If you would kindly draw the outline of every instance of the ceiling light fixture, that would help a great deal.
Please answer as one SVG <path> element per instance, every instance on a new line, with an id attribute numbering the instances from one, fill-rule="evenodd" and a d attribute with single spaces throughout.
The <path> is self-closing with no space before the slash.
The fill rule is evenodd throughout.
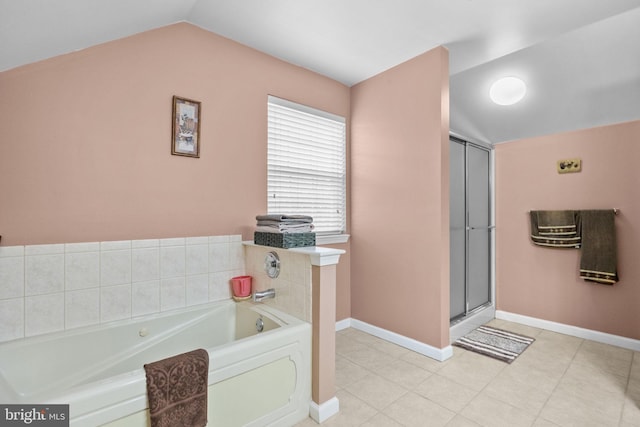
<path id="1" fill-rule="evenodd" d="M 491 87 L 489 93 L 493 102 L 499 105 L 511 105 L 516 103 L 523 99 L 526 93 L 526 85 L 521 79 L 514 77 L 505 77 L 496 81 Z"/>

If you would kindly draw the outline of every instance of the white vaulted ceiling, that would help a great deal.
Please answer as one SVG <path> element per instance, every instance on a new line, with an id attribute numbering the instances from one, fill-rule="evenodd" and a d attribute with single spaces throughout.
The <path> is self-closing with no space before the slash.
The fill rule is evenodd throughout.
<path id="1" fill-rule="evenodd" d="M 451 126 L 453 131 L 468 137 L 494 143 L 544 134 L 640 119 L 640 0 L 253 0 L 0 0 L 0 72 L 5 70 L 170 24 L 185 21 L 349 85 L 355 84 L 437 46 L 444 44 L 450 51 L 451 97 Z M 528 85 L 527 96 L 519 103 L 509 107 L 493 105 L 487 96 L 494 79 L 507 75 L 519 75 Z"/>

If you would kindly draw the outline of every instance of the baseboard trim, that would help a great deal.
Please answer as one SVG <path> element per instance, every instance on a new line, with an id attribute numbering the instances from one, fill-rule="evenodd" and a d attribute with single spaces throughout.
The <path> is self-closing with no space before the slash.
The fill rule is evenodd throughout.
<path id="1" fill-rule="evenodd" d="M 385 329 L 381 328 L 353 318 L 349 318 L 336 322 L 336 331 L 352 327 L 387 341 L 419 353 L 438 361 L 443 361 L 449 359 L 453 354 L 453 350 L 450 345 L 442 349 L 434 347 L 416 340 Z"/>
<path id="2" fill-rule="evenodd" d="M 351 323 L 352 319 L 351 318 L 347 318 L 336 322 L 336 332 L 351 327 Z"/>
<path id="3" fill-rule="evenodd" d="M 311 418 L 319 424 L 323 422 L 332 416 L 339 412 L 339 401 L 337 397 L 334 397 L 319 405 L 313 401 L 310 402 L 309 410 L 309 414 Z"/>
<path id="4" fill-rule="evenodd" d="M 497 319 L 505 320 L 543 329 L 564 334 L 624 348 L 635 351 L 640 351 L 640 340 L 633 339 L 574 326 L 522 315 L 499 310 L 497 310 L 495 315 Z"/>

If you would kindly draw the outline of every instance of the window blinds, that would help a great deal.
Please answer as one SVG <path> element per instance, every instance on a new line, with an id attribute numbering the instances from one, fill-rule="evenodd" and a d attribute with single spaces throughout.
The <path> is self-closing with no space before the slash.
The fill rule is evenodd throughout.
<path id="1" fill-rule="evenodd" d="M 315 232 L 319 234 L 340 234 L 346 231 L 346 170 L 345 147 L 345 119 L 338 116 L 278 98 L 269 96 L 268 105 L 268 214 L 294 214 L 309 215 L 314 218 Z"/>

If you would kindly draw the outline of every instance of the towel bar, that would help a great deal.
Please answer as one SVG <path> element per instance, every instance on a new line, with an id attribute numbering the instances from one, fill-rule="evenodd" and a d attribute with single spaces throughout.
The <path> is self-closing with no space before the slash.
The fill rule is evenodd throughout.
<path id="1" fill-rule="evenodd" d="M 617 215 L 620 210 L 621 209 L 615 208 L 612 209 L 614 213 L 615 214 Z M 531 211 L 530 210 L 525 213 L 530 214 Z"/>

